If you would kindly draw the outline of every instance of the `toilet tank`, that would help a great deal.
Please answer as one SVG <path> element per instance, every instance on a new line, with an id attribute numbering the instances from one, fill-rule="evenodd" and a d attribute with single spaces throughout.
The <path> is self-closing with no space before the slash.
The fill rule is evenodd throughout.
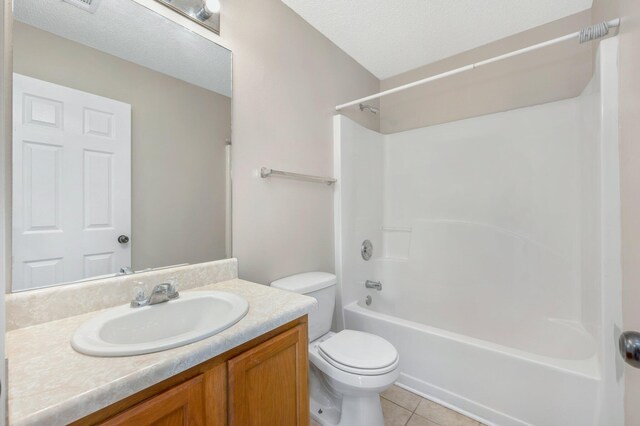
<path id="1" fill-rule="evenodd" d="M 305 295 L 315 298 L 318 304 L 317 309 L 308 314 L 308 326 L 309 340 L 312 341 L 329 332 L 331 327 L 335 302 L 335 297 L 336 275 L 323 272 L 309 272 L 290 276 L 270 283 L 272 287 Z"/>

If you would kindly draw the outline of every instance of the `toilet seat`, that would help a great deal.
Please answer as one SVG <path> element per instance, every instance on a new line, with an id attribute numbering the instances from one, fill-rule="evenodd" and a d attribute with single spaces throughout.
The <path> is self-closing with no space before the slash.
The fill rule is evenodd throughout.
<path id="1" fill-rule="evenodd" d="M 339 370 L 354 374 L 372 376 L 385 374 L 396 369 L 399 362 L 399 356 L 394 346 L 384 339 L 378 336 L 363 332 L 352 330 L 344 330 L 321 342 L 318 346 L 318 352 L 324 360 Z"/>
<path id="2" fill-rule="evenodd" d="M 310 379 L 310 405 L 312 418 L 322 425 L 329 426 L 384 426 L 384 420 L 380 400 L 380 393 L 389 388 L 398 378 L 400 373 L 397 367 L 385 373 L 373 375 L 352 373 L 344 370 L 344 366 L 337 367 L 334 363 L 329 363 L 327 355 L 322 355 L 319 347 L 322 343 L 331 339 L 336 335 L 332 331 L 309 343 Z M 373 371 L 362 371 L 369 374 Z"/>

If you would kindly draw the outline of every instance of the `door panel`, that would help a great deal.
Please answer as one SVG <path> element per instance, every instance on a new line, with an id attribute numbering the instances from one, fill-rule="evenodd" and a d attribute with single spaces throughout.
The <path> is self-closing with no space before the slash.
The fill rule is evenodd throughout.
<path id="1" fill-rule="evenodd" d="M 14 73 L 13 201 L 13 290 L 41 287 L 98 276 L 117 273 L 122 266 L 131 266 L 131 243 L 121 244 L 116 240 L 120 234 L 130 235 L 131 229 L 131 105 Z"/>
<path id="2" fill-rule="evenodd" d="M 24 94 L 24 107 L 22 116 L 24 117 L 24 124 L 37 125 L 44 126 L 57 129 L 62 131 L 63 102 L 36 96 L 32 94 Z"/>
<path id="3" fill-rule="evenodd" d="M 60 219 L 60 197 L 61 191 L 60 184 L 62 147 L 58 145 L 37 143 L 25 141 L 23 145 L 23 176 L 24 206 L 23 210 L 24 226 L 24 232 L 53 231 L 61 232 Z"/>
<path id="4" fill-rule="evenodd" d="M 84 213 L 84 223 L 85 229 L 91 229 L 110 228 L 114 225 L 112 216 L 113 208 L 111 200 L 112 189 L 113 161 L 113 154 L 109 153 L 85 150 L 83 162 L 84 176 L 84 201 L 83 205 Z"/>
<path id="5" fill-rule="evenodd" d="M 268 426 L 272 425 L 289 426 L 309 425 L 309 410 L 307 372 L 308 354 L 306 326 L 298 326 L 228 361 L 229 397 L 229 425 Z"/>

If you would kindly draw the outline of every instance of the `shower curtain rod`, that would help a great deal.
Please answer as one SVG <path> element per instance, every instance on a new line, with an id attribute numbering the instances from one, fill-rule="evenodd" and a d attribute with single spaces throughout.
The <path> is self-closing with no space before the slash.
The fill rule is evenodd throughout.
<path id="1" fill-rule="evenodd" d="M 620 26 L 620 18 L 617 18 L 589 27 L 573 33 L 504 54 L 488 59 L 474 63 L 423 79 L 372 95 L 339 105 L 335 107 L 336 111 L 370 101 L 437 80 L 471 70 L 486 65 L 526 53 L 552 45 L 572 39 L 577 38 L 581 43 L 598 39 L 608 34 L 609 28 L 615 28 Z"/>

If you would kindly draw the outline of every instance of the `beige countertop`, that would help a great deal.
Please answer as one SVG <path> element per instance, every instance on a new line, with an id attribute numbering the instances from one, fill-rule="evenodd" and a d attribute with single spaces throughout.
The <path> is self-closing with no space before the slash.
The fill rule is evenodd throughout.
<path id="1" fill-rule="evenodd" d="M 230 292 L 246 298 L 249 303 L 249 311 L 245 317 L 233 326 L 216 335 L 195 343 L 165 351 L 137 356 L 114 358 L 106 358 L 86 356 L 73 350 L 70 344 L 70 340 L 77 327 L 101 310 L 15 330 L 6 333 L 6 348 L 9 365 L 8 371 L 9 401 L 9 425 L 63 425 L 81 418 L 113 403 L 203 362 L 306 314 L 315 308 L 315 300 L 308 297 L 237 279 L 233 279 L 192 290 L 217 290 Z"/>

